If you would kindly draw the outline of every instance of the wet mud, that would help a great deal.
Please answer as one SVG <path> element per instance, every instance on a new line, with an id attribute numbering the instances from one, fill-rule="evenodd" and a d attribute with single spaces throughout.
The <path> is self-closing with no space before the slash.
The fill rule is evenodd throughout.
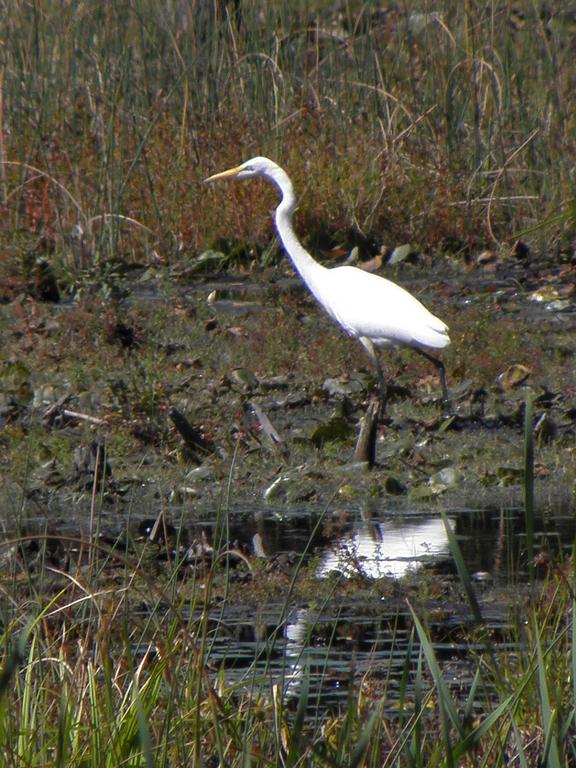
<path id="1" fill-rule="evenodd" d="M 119 568 L 144 561 L 160 584 L 177 576 L 182 588 L 210 576 L 213 602 L 208 615 L 214 623 L 213 662 L 242 672 L 256 664 L 289 666 L 296 680 L 304 662 L 324 691 L 327 676 L 335 695 L 345 691 L 350 667 L 338 669 L 339 647 L 354 651 L 357 675 L 378 690 L 366 675 L 384 643 L 386 616 L 402 616 L 409 600 L 420 600 L 437 619 L 435 640 L 450 636 L 455 659 L 475 623 L 460 588 L 449 543 L 449 530 L 455 535 L 480 596 L 485 628 L 505 636 L 507 607 L 516 600 L 527 569 L 523 511 L 525 410 L 528 398 L 535 404 L 536 551 L 541 568 L 568 549 L 574 537 L 576 391 L 573 368 L 573 341 L 576 322 L 576 270 L 573 266 L 510 258 L 470 270 L 423 262 L 384 272 L 407 287 L 450 326 L 453 342 L 444 355 L 450 393 L 450 413 L 444 412 L 437 372 L 409 351 L 381 353 L 389 387 L 389 402 L 375 429 L 373 467 L 354 456 L 361 423 L 377 392 L 378 382 L 359 344 L 343 335 L 319 309 L 298 281 L 276 269 L 246 276 L 189 274 L 183 269 L 141 271 L 119 281 L 114 293 L 48 301 L 22 294 L 0 306 L 3 342 L 0 435 L 2 446 L 2 570 L 37 577 L 48 567 L 57 587 L 59 575 L 99 564 L 101 581 L 108 582 Z"/>

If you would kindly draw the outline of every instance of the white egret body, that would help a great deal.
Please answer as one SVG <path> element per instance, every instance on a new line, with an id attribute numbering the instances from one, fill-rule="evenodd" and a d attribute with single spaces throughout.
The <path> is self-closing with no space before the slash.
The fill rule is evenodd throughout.
<path id="1" fill-rule="evenodd" d="M 282 243 L 297 270 L 311 292 L 328 313 L 347 333 L 361 342 L 370 356 L 378 372 L 383 402 L 385 394 L 384 378 L 375 348 L 380 346 L 411 347 L 431 361 L 438 368 L 445 404 L 448 397 L 443 363 L 421 347 L 442 348 L 450 343 L 447 325 L 431 313 L 410 293 L 396 284 L 382 277 L 351 266 L 327 268 L 318 263 L 302 246 L 293 230 L 292 219 L 296 206 L 296 199 L 290 178 L 280 166 L 265 157 L 255 157 L 236 167 L 209 177 L 206 181 L 229 178 L 245 179 L 260 176 L 272 180 L 281 191 L 282 199 L 275 213 L 275 224 Z"/>

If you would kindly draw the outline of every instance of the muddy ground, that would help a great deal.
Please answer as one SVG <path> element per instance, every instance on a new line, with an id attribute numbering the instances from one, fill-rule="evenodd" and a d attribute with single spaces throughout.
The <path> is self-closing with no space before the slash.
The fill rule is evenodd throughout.
<path id="1" fill-rule="evenodd" d="M 227 274 L 207 273 L 192 267 L 113 269 L 113 265 L 72 295 L 42 293 L 35 282 L 5 288 L 0 314 L 2 333 L 2 391 L 0 402 L 2 457 L 2 522 L 7 533 L 48 527 L 84 530 L 96 513 L 103 530 L 116 531 L 164 513 L 165 519 L 213 517 L 215 510 L 237 511 L 299 508 L 340 510 L 352 507 L 480 507 L 521 504 L 523 491 L 524 417 L 526 398 L 534 397 L 536 444 L 536 489 L 538 510 L 572 508 L 575 476 L 574 445 L 576 414 L 573 343 L 576 320 L 576 266 L 523 253 L 523 258 L 490 258 L 472 267 L 425 257 L 380 272 L 406 286 L 450 326 L 452 345 L 443 352 L 452 402 L 449 416 L 443 413 L 437 372 L 410 350 L 381 352 L 389 385 L 389 405 L 378 431 L 376 465 L 370 469 L 352 462 L 360 421 L 377 389 L 377 381 L 361 345 L 344 335 L 315 303 L 285 261 L 274 267 Z"/>

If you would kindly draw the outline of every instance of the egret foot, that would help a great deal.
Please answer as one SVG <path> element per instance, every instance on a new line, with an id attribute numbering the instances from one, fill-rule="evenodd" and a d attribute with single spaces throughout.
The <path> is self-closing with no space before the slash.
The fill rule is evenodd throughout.
<path id="1" fill-rule="evenodd" d="M 413 349 L 424 357 L 436 367 L 439 377 L 443 395 L 442 400 L 443 415 L 448 416 L 452 415 L 453 411 L 446 381 L 446 376 L 444 363 L 439 359 L 419 347 L 413 347 Z"/>

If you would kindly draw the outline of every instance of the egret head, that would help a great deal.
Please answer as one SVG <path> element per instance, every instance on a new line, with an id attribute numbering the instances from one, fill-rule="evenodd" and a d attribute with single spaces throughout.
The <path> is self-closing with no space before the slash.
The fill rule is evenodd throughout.
<path id="1" fill-rule="evenodd" d="M 207 182 L 227 178 L 247 179 L 260 176 L 266 176 L 270 178 L 274 178 L 275 171 L 280 168 L 276 163 L 264 157 L 255 157 L 246 161 L 240 165 L 219 173 L 213 175 L 204 180 Z"/>

